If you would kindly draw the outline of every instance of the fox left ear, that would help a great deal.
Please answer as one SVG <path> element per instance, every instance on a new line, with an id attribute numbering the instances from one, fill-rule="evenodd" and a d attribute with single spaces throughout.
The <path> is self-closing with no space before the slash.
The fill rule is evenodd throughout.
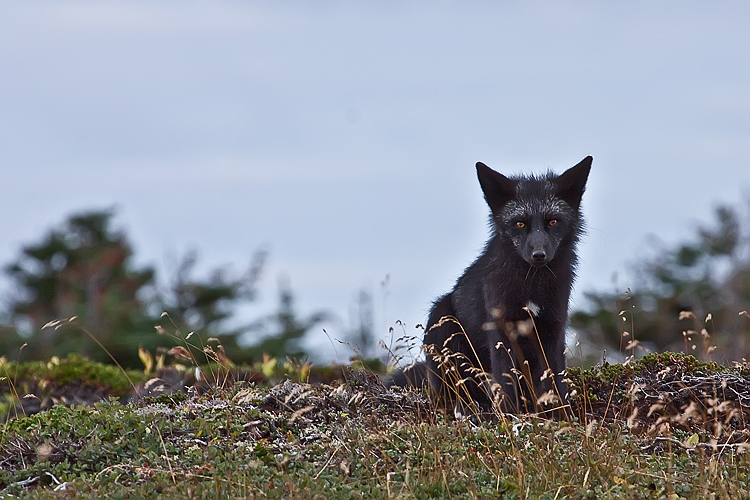
<path id="1" fill-rule="evenodd" d="M 578 210 L 593 160 L 592 156 L 587 156 L 583 160 L 560 175 L 554 181 L 556 188 L 556 194 L 566 201 L 576 210 Z"/>

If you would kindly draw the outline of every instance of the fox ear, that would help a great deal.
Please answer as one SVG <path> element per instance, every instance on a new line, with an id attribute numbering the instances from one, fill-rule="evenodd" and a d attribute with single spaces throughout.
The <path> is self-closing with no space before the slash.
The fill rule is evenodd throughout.
<path id="1" fill-rule="evenodd" d="M 486 200 L 493 213 L 498 213 L 502 208 L 505 203 L 516 196 L 516 190 L 517 182 L 493 170 L 481 162 L 476 163 L 477 175 Z"/>
<path id="2" fill-rule="evenodd" d="M 593 160 L 592 156 L 587 156 L 586 158 L 554 179 L 556 194 L 571 205 L 576 210 L 578 210 Z"/>

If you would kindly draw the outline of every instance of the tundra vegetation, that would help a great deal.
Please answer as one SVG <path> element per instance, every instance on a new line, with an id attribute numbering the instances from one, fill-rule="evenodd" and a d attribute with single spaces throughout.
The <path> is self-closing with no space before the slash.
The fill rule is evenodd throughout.
<path id="1" fill-rule="evenodd" d="M 628 364 L 604 364 L 588 370 L 570 369 L 573 419 L 557 422 L 532 417 L 504 415 L 482 421 L 460 420 L 433 407 L 423 392 L 384 388 L 378 377 L 361 364 L 319 374 L 315 367 L 277 363 L 269 359 L 246 371 L 259 370 L 254 382 L 247 382 L 219 363 L 202 367 L 213 381 L 171 393 L 168 372 L 184 373 L 196 368 L 177 364 L 160 370 L 161 394 L 124 403 L 145 374 L 119 371 L 109 366 L 74 357 L 43 363 L 3 363 L 6 423 L 0 426 L 0 496 L 38 498 L 600 498 L 746 498 L 750 489 L 750 371 L 746 364 L 730 367 L 701 362 L 689 354 L 651 354 Z M 65 405 L 74 398 L 89 404 Z"/>
<path id="2" fill-rule="evenodd" d="M 305 360 L 301 338 L 325 318 L 324 312 L 300 319 L 294 310 L 291 290 L 282 288 L 279 312 L 249 325 L 228 327 L 234 305 L 253 298 L 263 256 L 255 257 L 244 274 L 221 269 L 206 279 L 194 278 L 194 253 L 176 264 L 173 279 L 160 284 L 153 269 L 136 267 L 124 233 L 111 230 L 111 212 L 96 212 L 75 216 L 36 244 L 27 246 L 18 260 L 5 269 L 18 288 L 4 315 L 0 364 L 0 498 L 592 498 L 750 498 L 750 367 L 744 359 L 750 335 L 747 223 L 734 208 L 717 209 L 718 228 L 700 227 L 695 239 L 674 249 L 664 247 L 636 267 L 641 285 L 625 292 L 590 293 L 589 310 L 573 311 L 572 324 L 581 339 L 572 345 L 569 363 L 585 365 L 568 369 L 572 417 L 555 422 L 530 415 L 456 419 L 450 411 L 434 407 L 423 391 L 385 390 L 378 377 L 387 369 L 381 361 L 356 356 L 350 365 L 317 365 Z M 353 329 L 352 338 L 372 348 L 365 322 Z M 591 346 L 590 337 L 607 347 L 607 357 Z M 257 332 L 255 343 L 243 341 L 246 332 Z M 407 335 L 395 344 L 415 342 Z"/>

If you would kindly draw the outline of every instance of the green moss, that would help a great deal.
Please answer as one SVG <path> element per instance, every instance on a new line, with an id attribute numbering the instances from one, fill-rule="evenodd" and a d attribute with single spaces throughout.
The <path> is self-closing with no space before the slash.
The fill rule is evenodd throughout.
<path id="1" fill-rule="evenodd" d="M 6 377 L 8 381 L 16 385 L 24 384 L 29 385 L 35 384 L 43 389 L 47 387 L 60 387 L 73 382 L 82 382 L 86 385 L 109 388 L 112 394 L 118 396 L 127 394 L 137 384 L 145 380 L 145 375 L 141 372 L 130 370 L 124 372 L 118 367 L 89 360 L 79 355 L 73 354 L 63 359 L 54 358 L 49 362 L 32 362 L 20 363 L 4 361 L 0 361 L 0 376 Z M 9 384 L 5 383 L 5 389 L 7 392 Z"/>
<path id="2" fill-rule="evenodd" d="M 681 372 L 694 373 L 698 372 L 705 375 L 726 372 L 728 368 L 713 362 L 703 362 L 691 355 L 681 353 L 664 352 L 660 353 L 651 353 L 638 360 L 634 364 L 634 370 L 637 372 L 659 370 L 659 371 L 667 367 L 671 367 Z"/>
<path id="3" fill-rule="evenodd" d="M 575 386 L 581 387 L 588 385 L 605 383 L 610 384 L 624 380 L 630 380 L 635 374 L 657 373 L 669 367 L 673 371 L 681 373 L 690 373 L 707 375 L 726 372 L 735 369 L 723 366 L 713 362 L 703 362 L 691 355 L 680 353 L 666 352 L 662 353 L 650 353 L 639 359 L 627 364 L 614 363 L 616 364 L 605 363 L 588 369 L 573 367 L 568 368 L 568 376 Z"/>

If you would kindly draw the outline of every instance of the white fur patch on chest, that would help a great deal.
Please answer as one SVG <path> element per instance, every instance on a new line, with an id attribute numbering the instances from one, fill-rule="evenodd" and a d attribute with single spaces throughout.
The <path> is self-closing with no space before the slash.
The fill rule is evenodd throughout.
<path id="1" fill-rule="evenodd" d="M 540 311 L 541 311 L 541 307 L 535 303 L 531 301 L 529 301 L 526 306 L 528 310 L 532 315 L 532 316 L 536 317 L 538 316 Z"/>

